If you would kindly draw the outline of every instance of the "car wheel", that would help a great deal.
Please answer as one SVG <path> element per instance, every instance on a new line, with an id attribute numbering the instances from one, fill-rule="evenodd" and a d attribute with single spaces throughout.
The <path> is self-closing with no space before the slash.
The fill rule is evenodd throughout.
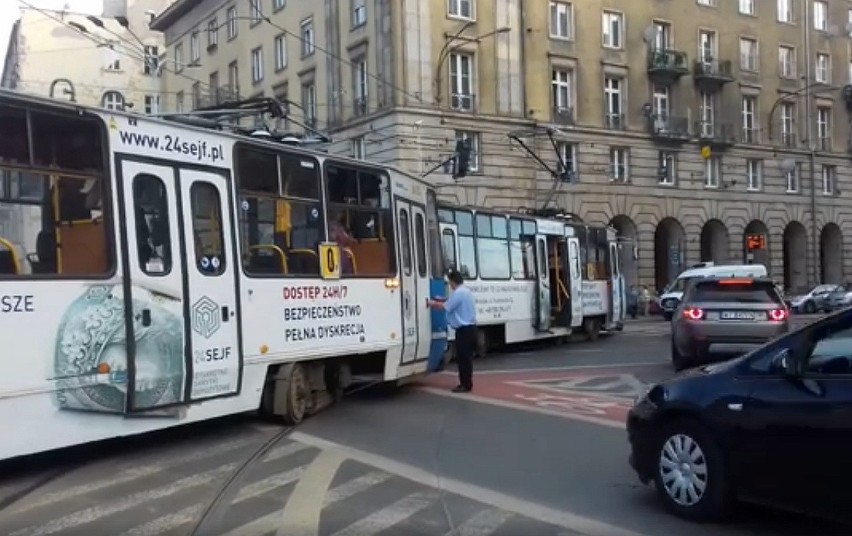
<path id="1" fill-rule="evenodd" d="M 672 364 L 676 372 L 688 368 L 688 364 L 686 358 L 679 352 L 673 338 L 671 344 L 671 356 Z"/>
<path id="2" fill-rule="evenodd" d="M 812 314 L 816 312 L 816 308 L 814 303 L 810 301 L 809 301 L 804 304 L 804 312 L 807 314 Z"/>
<path id="3" fill-rule="evenodd" d="M 673 513 L 684 518 L 700 522 L 722 521 L 730 514 L 734 501 L 722 454 L 713 438 L 703 427 L 694 421 L 678 420 L 666 427 L 660 437 L 659 446 L 654 479 L 657 491 L 665 505 Z"/>

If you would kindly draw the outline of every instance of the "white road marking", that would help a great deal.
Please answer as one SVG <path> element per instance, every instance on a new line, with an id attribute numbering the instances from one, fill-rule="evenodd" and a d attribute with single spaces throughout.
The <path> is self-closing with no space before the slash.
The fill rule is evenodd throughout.
<path id="1" fill-rule="evenodd" d="M 325 498 L 323 507 L 327 507 L 335 503 L 346 499 L 385 481 L 392 477 L 389 473 L 372 472 L 344 483 L 329 490 Z M 276 511 L 230 531 L 224 536 L 261 536 L 276 530 L 281 519 L 281 511 Z"/>
<path id="2" fill-rule="evenodd" d="M 542 407 L 475 395 L 470 393 L 462 395 L 455 394 L 443 389 L 428 387 L 421 387 L 420 390 L 434 395 L 451 398 L 459 400 L 471 400 L 480 403 L 510 409 L 557 417 L 564 419 L 576 420 L 598 425 L 619 429 L 624 429 L 626 425 L 624 422 L 611 420 L 572 412 L 555 410 L 549 410 Z"/>
<path id="3" fill-rule="evenodd" d="M 293 442 L 273 449 L 269 451 L 263 460 L 265 462 L 272 461 L 286 457 L 309 448 L 308 446 L 297 442 Z"/>
<path id="4" fill-rule="evenodd" d="M 9 536 L 44 536 L 67 530 L 96 521 L 104 517 L 125 511 L 151 501 L 164 498 L 189 489 L 207 484 L 230 473 L 237 467 L 238 463 L 230 463 L 209 471 L 183 478 L 166 485 L 125 496 L 117 500 L 93 506 L 53 520 L 45 524 L 28 527 L 14 532 Z"/>
<path id="5" fill-rule="evenodd" d="M 348 458 L 380 469 L 427 486 L 436 487 L 444 491 L 466 497 L 472 500 L 563 528 L 591 536 L 646 536 L 610 524 L 568 512 L 555 509 L 475 485 L 463 482 L 379 455 L 348 447 L 314 436 L 299 432 L 293 432 L 290 437 L 294 440 L 312 445 L 323 450 L 336 449 Z"/>
<path id="6" fill-rule="evenodd" d="M 325 496 L 336 473 L 344 459 L 337 451 L 321 451 L 308 467 L 287 500 L 281 514 L 277 532 L 277 536 L 318 536 L 323 502 L 316 499 Z"/>
<path id="7" fill-rule="evenodd" d="M 487 536 L 495 531 L 509 519 L 515 515 L 511 512 L 495 509 L 486 509 L 476 514 L 457 527 L 451 536 Z"/>
<path id="8" fill-rule="evenodd" d="M 331 536 L 373 536 L 403 521 L 432 504 L 439 496 L 433 492 L 426 493 L 414 493 L 382 509 L 372 513 L 367 516 L 336 532 Z"/>
<path id="9" fill-rule="evenodd" d="M 96 480 L 79 485 L 65 488 L 60 491 L 48 493 L 27 500 L 13 506 L 8 513 L 20 513 L 81 496 L 98 490 L 125 483 L 141 478 L 159 473 L 173 467 L 183 466 L 243 447 L 253 443 L 257 443 L 258 438 L 246 438 L 223 443 L 182 456 L 170 457 L 158 463 L 127 469 L 107 479 Z"/>
<path id="10" fill-rule="evenodd" d="M 250 484 L 240 489 L 232 504 L 236 504 L 251 498 L 259 496 L 287 485 L 300 479 L 304 474 L 306 467 L 304 465 L 285 472 L 276 474 Z"/>

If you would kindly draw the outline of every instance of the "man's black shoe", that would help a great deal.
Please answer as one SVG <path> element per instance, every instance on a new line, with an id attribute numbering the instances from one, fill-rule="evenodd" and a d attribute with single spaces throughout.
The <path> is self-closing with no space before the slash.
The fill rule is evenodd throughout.
<path id="1" fill-rule="evenodd" d="M 471 388 L 467 387 L 464 387 L 460 385 L 451 390 L 454 393 L 466 393 L 471 391 Z"/>

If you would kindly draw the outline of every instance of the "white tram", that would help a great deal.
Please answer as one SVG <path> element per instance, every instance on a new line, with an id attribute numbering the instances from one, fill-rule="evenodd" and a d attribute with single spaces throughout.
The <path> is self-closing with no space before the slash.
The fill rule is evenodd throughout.
<path id="1" fill-rule="evenodd" d="M 15 430 L 0 441 L 0 459 L 260 409 L 295 423 L 339 396 L 354 374 L 371 374 L 383 381 L 398 381 L 425 372 L 429 355 L 441 357 L 447 344 L 444 317 L 425 308 L 426 297 L 444 290 L 435 193 L 426 183 L 393 169 L 293 148 L 274 142 L 2 91 L 0 95 L 0 341 L 0 430 Z M 330 242 L 335 219 L 351 230 L 345 245 Z"/>

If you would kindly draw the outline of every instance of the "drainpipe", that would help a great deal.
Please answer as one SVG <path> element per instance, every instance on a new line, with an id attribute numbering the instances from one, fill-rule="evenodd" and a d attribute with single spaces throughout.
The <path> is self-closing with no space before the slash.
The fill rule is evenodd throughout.
<path id="1" fill-rule="evenodd" d="M 810 27 L 811 21 L 810 4 L 809 0 L 802 0 L 802 11 L 804 15 L 803 27 L 804 39 L 805 65 L 806 70 L 805 79 L 805 108 L 809 154 L 809 164 L 811 208 L 811 232 L 810 265 L 807 276 L 811 286 L 816 283 L 817 275 L 817 249 L 818 245 L 817 220 L 815 152 L 814 125 L 812 114 L 811 73 L 811 64 Z"/>

